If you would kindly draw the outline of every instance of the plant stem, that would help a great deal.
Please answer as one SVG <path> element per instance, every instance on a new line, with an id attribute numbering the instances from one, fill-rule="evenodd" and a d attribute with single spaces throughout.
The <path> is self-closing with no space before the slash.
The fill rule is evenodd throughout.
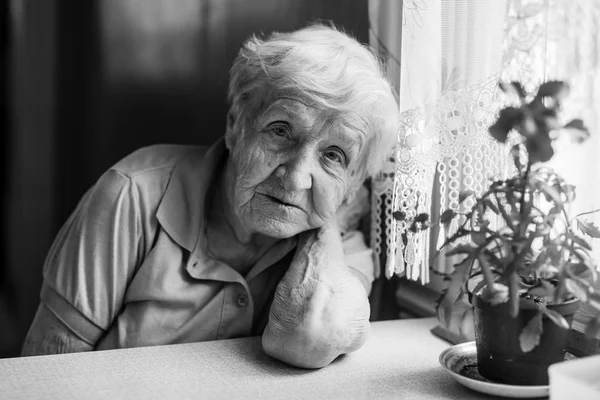
<path id="1" fill-rule="evenodd" d="M 586 215 L 595 213 L 600 211 L 600 208 L 592 210 L 591 211 L 583 212 L 577 215 L 576 218 L 579 217 Z"/>
<path id="2" fill-rule="evenodd" d="M 519 204 L 520 204 L 520 208 L 519 212 L 520 216 L 518 223 L 518 234 L 520 239 L 525 236 L 526 231 L 528 224 L 523 222 L 526 221 L 525 209 L 526 211 L 526 202 L 525 198 L 527 193 L 527 188 L 528 184 L 529 174 L 531 170 L 531 162 L 528 161 L 526 169 L 522 179 L 523 179 L 523 185 L 521 197 Z M 507 269 L 507 277 L 511 277 L 509 276 L 516 270 L 515 259 L 512 260 L 514 261 L 510 263 Z M 513 243 L 512 250 L 514 255 L 519 254 L 517 246 Z"/>
<path id="3" fill-rule="evenodd" d="M 522 223 L 525 219 L 526 215 L 525 214 L 525 203 L 526 203 L 525 199 L 527 192 L 527 188 L 528 184 L 529 174 L 531 170 L 531 162 L 528 161 L 527 165 L 526 170 L 523 177 L 523 186 L 522 195 L 520 201 L 520 213 L 519 230 L 521 237 L 525 234 L 523 226 L 526 230 L 527 224 Z"/>
<path id="4" fill-rule="evenodd" d="M 496 199 L 498 206 L 498 208 L 508 227 L 516 234 L 516 230 L 504 206 L 501 202 L 497 192 L 493 192 Z"/>
<path id="5" fill-rule="evenodd" d="M 513 272 L 509 276 L 509 313 L 514 319 L 518 315 L 519 311 L 519 301 L 518 294 L 519 278 L 517 274 Z"/>
<path id="6" fill-rule="evenodd" d="M 481 269 L 482 272 L 487 285 L 491 294 L 495 291 L 494 284 L 494 278 L 491 271 L 485 261 L 480 258 L 485 256 L 481 254 L 478 255 L 478 256 Z"/>

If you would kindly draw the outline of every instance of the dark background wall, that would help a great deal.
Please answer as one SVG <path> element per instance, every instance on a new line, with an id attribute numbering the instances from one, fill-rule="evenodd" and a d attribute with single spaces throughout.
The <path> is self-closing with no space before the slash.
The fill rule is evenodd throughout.
<path id="1" fill-rule="evenodd" d="M 2 179 L 2 228 L 0 276 L 0 357 L 16 354 L 38 304 L 43 261 L 54 236 L 86 189 L 111 165 L 136 148 L 155 143 L 210 144 L 223 134 L 225 122 L 228 69 L 242 43 L 250 34 L 299 28 L 316 19 L 330 20 L 364 42 L 368 42 L 368 0 L 134 0 L 1 0 L 2 52 L 3 84 L 2 123 L 5 158 Z"/>

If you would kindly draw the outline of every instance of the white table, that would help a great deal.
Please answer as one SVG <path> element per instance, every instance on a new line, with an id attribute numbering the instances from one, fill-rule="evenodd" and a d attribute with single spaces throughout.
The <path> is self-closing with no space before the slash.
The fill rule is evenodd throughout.
<path id="1" fill-rule="evenodd" d="M 0 399 L 85 399 L 237 399 L 337 399 L 362 398 L 366 399 L 389 398 L 418 399 L 481 399 L 486 397 L 463 387 L 447 376 L 438 363 L 439 354 L 448 344 L 430 333 L 430 329 L 437 324 L 434 318 L 376 322 L 372 324 L 372 336 L 362 349 L 352 354 L 342 357 L 322 370 L 304 370 L 291 367 L 270 358 L 264 354 L 258 337 L 198 343 L 34 357 L 4 359 L 0 361 Z"/>

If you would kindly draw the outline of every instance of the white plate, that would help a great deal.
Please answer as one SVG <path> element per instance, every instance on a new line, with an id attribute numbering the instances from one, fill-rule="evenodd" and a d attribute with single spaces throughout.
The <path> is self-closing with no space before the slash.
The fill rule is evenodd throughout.
<path id="1" fill-rule="evenodd" d="M 473 390 L 483 393 L 499 396 L 518 398 L 529 398 L 544 397 L 549 395 L 549 385 L 526 386 L 497 383 L 490 381 L 479 374 L 477 367 L 476 345 L 474 341 L 452 346 L 441 353 L 439 357 L 439 362 L 448 374 L 461 384 Z"/>

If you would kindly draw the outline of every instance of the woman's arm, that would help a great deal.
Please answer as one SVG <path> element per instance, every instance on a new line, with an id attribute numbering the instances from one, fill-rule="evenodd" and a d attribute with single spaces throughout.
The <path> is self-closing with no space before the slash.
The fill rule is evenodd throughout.
<path id="1" fill-rule="evenodd" d="M 271 356 L 292 365 L 307 368 L 320 368 L 326 366 L 339 356 L 359 349 L 367 340 L 370 329 L 369 319 L 370 309 L 367 290 L 363 279 L 359 278 L 361 273 L 345 265 L 340 232 L 334 223 L 320 229 L 301 234 L 298 248 L 293 261 L 286 274 L 278 285 L 270 312 L 269 320 L 262 337 L 263 349 Z"/>
<path id="2" fill-rule="evenodd" d="M 93 346 L 78 336 L 70 329 L 51 311 L 42 302 L 37 311 L 23 344 L 21 356 L 29 356 L 89 351 L 93 350 Z"/>
<path id="3" fill-rule="evenodd" d="M 130 178 L 115 170 L 108 170 L 83 197 L 56 237 L 46 259 L 43 272 L 43 280 L 38 311 L 31 326 L 22 350 L 23 355 L 39 355 L 88 350 L 92 350 L 98 341 L 111 326 L 121 309 L 127 286 L 136 269 L 140 239 L 139 214 L 136 187 L 131 182 Z"/>

